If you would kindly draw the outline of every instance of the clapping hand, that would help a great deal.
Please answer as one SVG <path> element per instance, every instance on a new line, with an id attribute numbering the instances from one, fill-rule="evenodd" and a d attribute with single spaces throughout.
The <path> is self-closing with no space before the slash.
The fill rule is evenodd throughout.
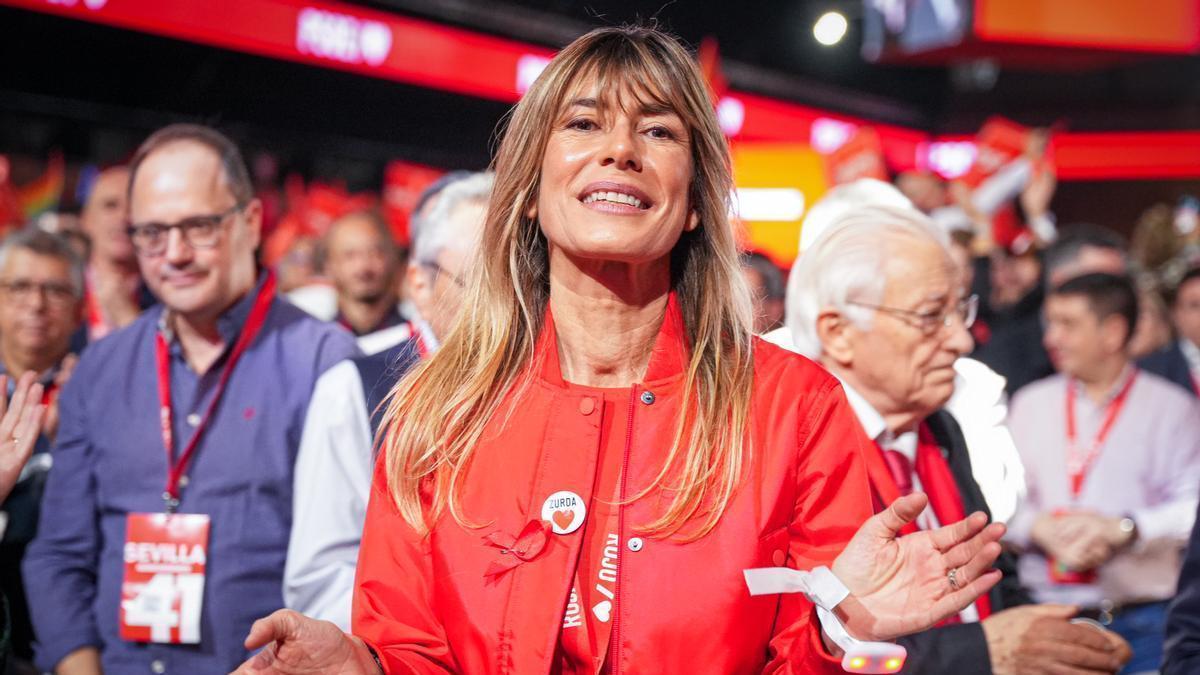
<path id="1" fill-rule="evenodd" d="M 28 372 L 19 378 L 11 398 L 0 394 L 0 501 L 6 498 L 16 483 L 37 442 L 45 412 L 45 406 L 41 404 L 43 385 L 36 383 L 34 373 Z M 0 392 L 7 392 L 9 378 L 0 374 Z"/>
<path id="2" fill-rule="evenodd" d="M 917 493 L 898 499 L 887 509 L 868 520 L 858 531 L 832 565 L 833 571 L 852 593 L 836 609 L 851 634 L 862 640 L 884 641 L 930 628 L 965 608 L 999 581 L 1002 574 L 989 568 L 1001 551 L 998 541 L 1005 531 L 1003 524 L 988 524 L 986 514 L 977 512 L 958 522 L 936 529 L 899 537 L 900 530 L 919 515 L 928 503 L 924 494 Z"/>
<path id="3" fill-rule="evenodd" d="M 1045 514 L 1035 522 L 1032 533 L 1033 540 L 1047 555 L 1072 571 L 1089 571 L 1105 563 L 1130 542 L 1131 534 L 1119 528 L 1120 519 L 1088 511 L 1074 511 L 1065 513 Z"/>

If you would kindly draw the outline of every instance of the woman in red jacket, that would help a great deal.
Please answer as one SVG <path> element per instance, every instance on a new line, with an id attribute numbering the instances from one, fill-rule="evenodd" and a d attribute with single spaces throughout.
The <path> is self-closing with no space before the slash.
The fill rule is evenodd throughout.
<path id="1" fill-rule="evenodd" d="M 838 661 L 811 604 L 801 595 L 750 597 L 741 571 L 755 567 L 829 565 L 852 594 L 837 608 L 852 635 L 879 641 L 926 628 L 956 611 L 995 583 L 998 573 L 988 571 L 1003 526 L 984 527 L 979 514 L 947 529 L 896 539 L 896 531 L 925 505 L 921 496 L 903 500 L 873 519 L 859 431 L 837 381 L 810 362 L 752 338 L 748 292 L 740 274 L 734 230 L 728 218 L 731 183 L 728 150 L 699 71 L 679 43 L 650 29 L 597 29 L 560 52 L 517 106 L 495 161 L 496 177 L 480 259 L 472 269 L 462 315 L 439 351 L 398 385 L 391 399 L 360 553 L 352 637 L 287 611 L 257 624 L 246 645 L 270 647 L 246 665 L 247 672 L 412 673 L 663 673 L 840 672 Z"/>

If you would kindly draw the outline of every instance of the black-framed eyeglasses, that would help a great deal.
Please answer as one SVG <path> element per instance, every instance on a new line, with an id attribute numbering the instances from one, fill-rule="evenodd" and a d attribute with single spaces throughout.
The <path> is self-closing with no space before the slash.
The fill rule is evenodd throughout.
<path id="1" fill-rule="evenodd" d="M 977 295 L 972 295 L 959 301 L 949 308 L 924 312 L 851 301 L 848 304 L 871 309 L 898 317 L 906 320 L 926 334 L 930 335 L 953 326 L 956 317 L 962 323 L 964 328 L 970 328 L 976 319 L 979 305 L 979 299 Z"/>
<path id="2" fill-rule="evenodd" d="M 75 287 L 67 283 L 45 282 L 36 282 L 26 279 L 17 279 L 10 281 L 0 281 L 0 290 L 12 301 L 23 303 L 31 300 L 40 295 L 46 299 L 47 304 L 59 307 L 65 306 L 79 299 Z"/>
<path id="3" fill-rule="evenodd" d="M 139 255 L 149 256 L 160 255 L 166 250 L 170 230 L 178 229 L 189 247 L 204 249 L 216 246 L 220 238 L 222 226 L 230 216 L 242 210 L 245 204 L 236 204 L 221 213 L 187 217 L 173 224 L 155 223 L 132 224 L 127 227 L 127 232 L 135 249 Z"/>
<path id="4" fill-rule="evenodd" d="M 465 288 L 466 284 L 465 280 L 458 274 L 452 272 L 446 269 L 436 262 L 423 262 L 420 264 L 433 272 L 435 277 L 441 275 L 447 276 L 454 284 L 460 288 Z"/>

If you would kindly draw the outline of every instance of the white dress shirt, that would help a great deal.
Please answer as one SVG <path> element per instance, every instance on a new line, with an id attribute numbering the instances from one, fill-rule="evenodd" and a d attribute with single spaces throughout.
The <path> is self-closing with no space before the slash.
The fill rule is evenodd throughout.
<path id="1" fill-rule="evenodd" d="M 351 604 L 358 553 L 370 491 L 373 465 L 373 438 L 360 375 L 355 363 L 346 360 L 329 369 L 316 382 L 306 417 L 295 468 L 293 519 L 284 579 L 284 600 L 286 606 L 314 618 L 331 621 L 345 631 L 350 631 Z"/>
<path id="2" fill-rule="evenodd" d="M 361 376 L 356 365 L 348 359 L 327 370 L 315 384 L 300 443 L 294 474 L 293 521 L 284 576 L 284 605 L 314 618 L 332 621 L 345 631 L 350 631 L 351 602 L 359 548 L 369 498 L 374 462 L 374 439 Z M 429 324 L 414 313 L 411 322 L 357 338 L 367 355 L 394 346 L 417 331 L 427 350 L 436 350 L 439 344 Z M 375 340 L 364 345 L 363 340 Z"/>
<path id="3" fill-rule="evenodd" d="M 1028 496 L 1009 525 L 1008 540 L 1027 551 L 1019 560 L 1020 577 L 1038 601 L 1097 606 L 1108 600 L 1116 604 L 1170 598 L 1174 593 L 1181 562 L 1181 553 L 1193 527 L 1200 488 L 1200 404 L 1177 386 L 1143 370 L 1137 374 L 1123 406 L 1083 484 L 1078 500 L 1073 502 L 1067 473 L 1066 410 L 1068 378 L 1058 374 L 1025 386 L 1014 396 L 1009 423 L 1025 464 Z M 1047 558 L 1031 544 L 1030 533 L 1037 516 L 1060 509 L 1083 509 L 1114 517 L 1132 517 L 1139 533 L 1136 543 L 1100 568 L 1096 584 L 1061 584 L 1050 581 Z M 1096 403 L 1080 391 L 1075 401 L 1078 441 L 1086 449 L 1106 418 L 1108 404 L 1126 382 L 1123 377 L 1105 399 Z"/>

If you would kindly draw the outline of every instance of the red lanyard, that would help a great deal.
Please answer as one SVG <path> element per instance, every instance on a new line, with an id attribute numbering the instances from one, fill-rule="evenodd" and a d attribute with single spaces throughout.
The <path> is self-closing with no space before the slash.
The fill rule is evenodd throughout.
<path id="1" fill-rule="evenodd" d="M 1104 419 L 1086 454 L 1082 453 L 1077 441 L 1077 435 L 1075 411 L 1075 402 L 1077 385 L 1074 380 L 1068 381 L 1066 404 L 1067 464 L 1072 500 L 1077 500 L 1082 491 L 1083 484 L 1092 466 L 1098 457 L 1105 441 L 1120 413 L 1137 375 L 1136 368 L 1128 377 L 1120 390 L 1107 406 Z"/>
<path id="2" fill-rule="evenodd" d="M 162 331 L 157 332 L 156 349 L 161 428 L 168 466 L 167 482 L 163 496 L 168 513 L 173 512 L 179 506 L 180 482 L 194 456 L 200 440 L 221 397 L 235 366 L 246 349 L 261 330 L 275 294 L 276 281 L 273 273 L 268 272 L 263 284 L 255 298 L 247 319 L 222 371 L 215 391 L 199 423 L 181 455 L 176 459 L 173 432 L 173 420 L 170 375 L 169 345 Z"/>
<path id="3" fill-rule="evenodd" d="M 415 342 L 415 347 L 420 360 L 425 360 L 429 354 L 429 350 L 423 338 L 421 331 L 415 322 L 408 322 L 411 335 Z"/>

